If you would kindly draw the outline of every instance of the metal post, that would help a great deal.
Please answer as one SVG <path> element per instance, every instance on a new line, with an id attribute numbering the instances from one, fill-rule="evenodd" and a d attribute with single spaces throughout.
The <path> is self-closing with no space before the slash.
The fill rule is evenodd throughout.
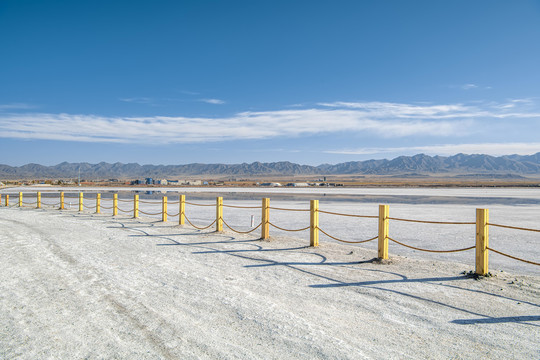
<path id="1" fill-rule="evenodd" d="M 269 216 L 270 199 L 268 198 L 263 198 L 262 201 L 262 210 L 261 223 L 262 221 L 261 230 L 261 239 L 265 240 L 269 239 Z"/>
<path id="2" fill-rule="evenodd" d="M 41 208 L 41 192 L 37 192 L 37 208 Z"/>
<path id="3" fill-rule="evenodd" d="M 19 192 L 19 197 L 18 206 L 21 207 L 23 206 L 23 193 L 21 192 Z"/>
<path id="4" fill-rule="evenodd" d="M 60 210 L 64 210 L 64 192 L 60 192 Z"/>

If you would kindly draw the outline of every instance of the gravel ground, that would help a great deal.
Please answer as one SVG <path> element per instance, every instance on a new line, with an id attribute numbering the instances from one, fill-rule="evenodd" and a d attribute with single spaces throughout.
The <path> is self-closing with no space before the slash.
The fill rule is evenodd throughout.
<path id="1" fill-rule="evenodd" d="M 124 358 L 136 359 L 286 359 L 290 358 L 323 359 L 489 358 L 502 359 L 540 359 L 540 279 L 538 275 L 496 272 L 493 277 L 476 280 L 461 273 L 473 270 L 471 265 L 394 255 L 388 263 L 373 261 L 373 249 L 326 242 L 318 248 L 307 248 L 304 240 L 282 236 L 263 242 L 255 236 L 200 231 L 150 219 L 135 219 L 66 211 L 1 208 L 0 215 L 0 359 L 83 359 Z"/>

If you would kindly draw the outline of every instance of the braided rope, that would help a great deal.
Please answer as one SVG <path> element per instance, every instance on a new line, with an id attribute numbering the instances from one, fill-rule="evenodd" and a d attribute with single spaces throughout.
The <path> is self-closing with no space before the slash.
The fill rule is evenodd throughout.
<path id="1" fill-rule="evenodd" d="M 107 207 L 100 205 L 100 208 L 110 210 L 108 209 L 113 209 L 113 207 Z"/>
<path id="2" fill-rule="evenodd" d="M 323 213 L 333 215 L 344 216 L 362 218 L 372 218 L 377 219 L 378 217 L 379 216 L 364 215 L 360 215 L 348 214 L 332 212 L 320 210 L 317 210 L 321 213 Z"/>
<path id="3" fill-rule="evenodd" d="M 190 221 L 188 217 L 184 215 L 187 222 L 193 227 L 200 230 L 204 230 L 208 228 L 209 228 L 216 223 L 217 219 L 212 222 L 211 224 L 205 227 L 199 227 L 195 225 Z"/>
<path id="4" fill-rule="evenodd" d="M 404 244 L 392 238 L 388 237 L 388 239 L 392 241 L 405 247 L 406 247 L 417 250 L 426 252 L 441 253 L 449 253 L 465 251 L 470 250 L 475 248 L 477 246 L 473 246 L 465 248 L 453 250 L 432 250 L 419 248 Z"/>
<path id="5" fill-rule="evenodd" d="M 119 208 L 116 209 L 119 211 L 125 213 L 130 213 L 134 212 L 134 209 L 129 210 L 125 211 L 127 210 L 123 210 Z"/>
<path id="6" fill-rule="evenodd" d="M 496 250 L 491 248 L 487 247 L 487 249 L 499 254 L 510 258 L 516 260 L 531 264 L 540 266 L 540 263 L 538 263 L 531 261 L 523 259 L 516 257 L 510 255 Z"/>
<path id="7" fill-rule="evenodd" d="M 148 213 L 141 210 L 138 211 L 141 213 L 147 215 L 152 215 L 150 216 L 158 215 L 162 215 L 162 212 L 154 213 Z"/>
<path id="8" fill-rule="evenodd" d="M 122 202 L 133 202 L 133 200 L 129 200 L 117 199 L 117 201 Z"/>
<path id="9" fill-rule="evenodd" d="M 269 207 L 269 209 L 285 211 L 299 211 L 308 212 L 311 210 L 309 209 L 299 209 L 283 208 L 273 207 Z"/>
<path id="10" fill-rule="evenodd" d="M 197 206 L 215 206 L 215 204 L 200 204 L 188 202 L 186 200 L 185 204 L 187 204 Z"/>
<path id="11" fill-rule="evenodd" d="M 454 222 L 434 221 L 418 220 L 406 219 L 390 217 L 386 218 L 390 220 L 391 220 L 407 222 L 421 223 L 432 224 L 440 224 L 461 225 L 474 225 L 477 223 L 475 222 Z"/>
<path id="12" fill-rule="evenodd" d="M 153 204 L 161 204 L 162 202 L 151 201 L 147 201 L 139 200 L 140 203 Z"/>
<path id="13" fill-rule="evenodd" d="M 258 229 L 262 224 L 262 222 L 254 228 L 248 231 L 240 231 L 233 228 L 223 219 L 222 218 L 223 223 L 231 230 L 236 233 L 245 234 L 247 234 L 252 232 Z"/>
<path id="14" fill-rule="evenodd" d="M 337 241 L 345 243 L 355 243 L 353 244 L 365 243 L 371 241 L 372 241 L 378 238 L 378 236 L 365 240 L 359 241 L 349 241 L 340 239 L 333 236 L 327 233 L 323 230 L 320 228 L 318 228 L 323 234 Z"/>
<path id="15" fill-rule="evenodd" d="M 540 232 L 540 230 L 527 228 L 519 227 L 504 225 L 495 224 L 491 223 L 487 223 L 487 225 L 488 225 L 496 227 L 512 229 L 528 231 L 535 232 Z"/>
<path id="16" fill-rule="evenodd" d="M 83 204 L 83 207 L 89 209 L 94 209 L 98 207 L 96 206 L 87 206 Z"/>
<path id="17" fill-rule="evenodd" d="M 306 228 L 298 229 L 285 229 L 275 225 L 273 223 L 269 222 L 269 226 L 270 225 L 280 230 L 286 231 L 289 232 L 295 232 L 302 231 L 306 230 L 310 228 L 310 226 L 304 227 Z"/>
<path id="18" fill-rule="evenodd" d="M 37 201 L 32 202 L 28 202 L 22 201 L 22 204 L 28 205 L 32 205 L 37 204 Z"/>
<path id="19" fill-rule="evenodd" d="M 175 214 L 165 213 L 170 217 L 175 217 L 179 215 L 179 212 Z"/>
<path id="20" fill-rule="evenodd" d="M 243 206 L 227 205 L 223 204 L 223 207 L 231 208 L 235 208 L 252 209 L 262 209 L 262 206 Z"/>

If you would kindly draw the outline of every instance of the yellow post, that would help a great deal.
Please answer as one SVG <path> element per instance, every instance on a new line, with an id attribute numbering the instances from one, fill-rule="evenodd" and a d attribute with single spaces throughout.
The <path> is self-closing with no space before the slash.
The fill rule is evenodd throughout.
<path id="1" fill-rule="evenodd" d="M 9 206 L 9 194 L 6 194 L 5 201 L 5 206 Z"/>
<path id="2" fill-rule="evenodd" d="M 113 194 L 113 216 L 117 216 L 118 214 L 118 194 L 114 193 L 116 194 Z"/>
<path id="3" fill-rule="evenodd" d="M 319 200 L 311 200 L 310 203 L 310 246 L 315 247 L 319 246 Z"/>
<path id="4" fill-rule="evenodd" d="M 137 195 L 134 195 L 134 218 L 138 218 L 139 216 L 139 195 L 135 194 Z"/>
<path id="5" fill-rule="evenodd" d="M 180 195 L 179 204 L 179 225 L 184 225 L 185 223 L 185 195 Z"/>
<path id="6" fill-rule="evenodd" d="M 21 207 L 23 206 L 23 193 L 21 192 L 19 192 L 19 197 L 18 206 Z"/>
<path id="7" fill-rule="evenodd" d="M 101 201 L 101 195 L 102 194 L 98 193 L 96 195 L 96 213 L 99 214 L 101 213 L 100 209 Z"/>
<path id="8" fill-rule="evenodd" d="M 269 237 L 269 222 L 270 218 L 269 218 L 270 199 L 268 198 L 263 198 L 262 201 L 262 210 L 261 223 L 262 221 L 261 230 L 261 239 L 265 240 L 270 238 Z"/>
<path id="9" fill-rule="evenodd" d="M 1 207 L 1 203 L 2 195 L 0 192 L 0 205 Z"/>
<path id="10" fill-rule="evenodd" d="M 476 209 L 476 274 L 482 275 L 486 275 L 488 272 L 488 251 L 487 247 L 489 246 L 489 228 L 488 230 L 489 213 L 488 209 Z"/>
<path id="11" fill-rule="evenodd" d="M 216 232 L 222 232 L 223 230 L 223 198 L 221 197 L 217 197 L 216 202 Z"/>
<path id="12" fill-rule="evenodd" d="M 60 210 L 64 210 L 64 192 L 61 192 L 60 195 Z"/>
<path id="13" fill-rule="evenodd" d="M 41 208 L 41 192 L 37 192 L 37 208 Z"/>
<path id="14" fill-rule="evenodd" d="M 167 196 L 163 196 L 162 201 L 162 220 L 163 222 L 167 222 Z"/>
<path id="15" fill-rule="evenodd" d="M 80 192 L 79 195 L 79 212 L 82 212 L 83 210 L 83 192 Z"/>
<path id="16" fill-rule="evenodd" d="M 388 250 L 388 246 L 389 224 L 389 205 L 379 205 L 378 240 L 378 257 L 381 259 L 389 259 Z"/>

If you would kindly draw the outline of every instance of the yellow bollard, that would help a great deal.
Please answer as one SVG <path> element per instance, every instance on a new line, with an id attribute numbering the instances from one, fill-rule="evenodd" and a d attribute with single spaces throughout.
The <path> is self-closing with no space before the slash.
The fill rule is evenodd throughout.
<path id="1" fill-rule="evenodd" d="M 262 210 L 261 223 L 262 221 L 261 230 L 261 239 L 265 240 L 269 239 L 269 222 L 270 218 L 269 217 L 270 212 L 269 206 L 270 208 L 270 199 L 268 198 L 263 198 L 262 201 Z"/>
<path id="2" fill-rule="evenodd" d="M 180 195 L 179 204 L 179 225 L 184 225 L 185 223 L 185 195 Z"/>
<path id="3" fill-rule="evenodd" d="M 118 214 L 118 194 L 114 194 L 113 197 L 113 216 L 117 216 Z"/>
<path id="4" fill-rule="evenodd" d="M 223 198 L 221 197 L 217 197 L 216 200 L 216 232 L 222 232 L 223 230 Z"/>
<path id="5" fill-rule="evenodd" d="M 167 222 L 167 196 L 163 196 L 162 201 L 162 222 Z"/>
<path id="6" fill-rule="evenodd" d="M 41 208 L 41 192 L 37 192 L 37 208 Z"/>
<path id="7" fill-rule="evenodd" d="M 60 210 L 64 210 L 64 192 L 60 192 Z"/>
<path id="8" fill-rule="evenodd" d="M 0 192 L 0 205 L 1 207 L 1 203 L 2 195 Z"/>
<path id="9" fill-rule="evenodd" d="M 133 217 L 136 218 L 140 217 L 139 216 L 139 195 L 134 195 L 134 213 Z"/>
<path id="10" fill-rule="evenodd" d="M 378 240 L 378 257 L 381 259 L 389 259 L 388 250 L 388 246 L 389 224 L 389 205 L 379 205 Z"/>
<path id="11" fill-rule="evenodd" d="M 6 194 L 5 201 L 5 206 L 9 206 L 9 194 Z"/>
<path id="12" fill-rule="evenodd" d="M 489 246 L 489 230 L 488 225 L 489 217 L 489 213 L 488 209 L 476 209 L 476 274 L 482 275 L 486 275 L 488 272 L 488 251 L 487 247 Z"/>
<path id="13" fill-rule="evenodd" d="M 19 196 L 18 207 L 22 207 L 23 205 L 23 193 L 21 192 L 19 192 Z"/>
<path id="14" fill-rule="evenodd" d="M 83 212 L 83 192 L 80 192 L 79 195 L 79 212 Z"/>
<path id="15" fill-rule="evenodd" d="M 311 200 L 310 203 L 310 246 L 315 247 L 319 246 L 319 200 Z"/>
<path id="16" fill-rule="evenodd" d="M 101 213 L 100 209 L 101 199 L 101 195 L 102 194 L 98 193 L 96 195 L 96 214 L 100 214 Z"/>

